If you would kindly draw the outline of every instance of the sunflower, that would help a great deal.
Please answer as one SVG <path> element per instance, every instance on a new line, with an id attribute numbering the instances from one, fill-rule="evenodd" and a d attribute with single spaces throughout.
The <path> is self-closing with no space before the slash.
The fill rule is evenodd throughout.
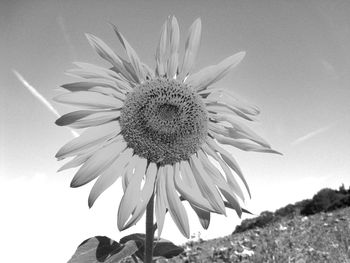
<path id="1" fill-rule="evenodd" d="M 155 56 L 156 60 L 155 71 L 142 63 L 135 51 L 116 26 L 112 26 L 126 52 L 127 60 L 117 55 L 99 38 L 90 34 L 86 34 L 87 39 L 97 53 L 112 65 L 108 69 L 86 63 L 75 63 L 79 67 L 68 72 L 85 80 L 63 85 L 68 92 L 55 97 L 55 101 L 82 108 L 64 115 L 55 121 L 57 125 L 80 129 L 87 128 L 79 137 L 72 140 L 63 146 L 56 155 L 59 160 L 72 157 L 60 170 L 81 166 L 71 181 L 71 187 L 79 187 L 88 183 L 97 178 L 91 190 L 88 200 L 89 208 L 93 205 L 97 198 L 120 177 L 124 193 L 118 209 L 118 229 L 122 230 L 134 225 L 143 215 L 150 198 L 155 195 L 155 213 L 159 236 L 162 230 L 165 216 L 167 210 L 179 229 L 184 236 L 189 237 L 189 224 L 187 214 L 181 201 L 187 200 L 198 216 L 203 227 L 208 228 L 211 212 L 225 215 L 225 204 L 229 204 L 240 217 L 245 196 L 238 179 L 245 185 L 247 191 L 250 195 L 249 187 L 235 159 L 221 144 L 232 146 L 245 151 L 265 152 L 276 153 L 267 142 L 239 121 L 239 119 L 252 121 L 259 112 L 257 108 L 239 100 L 231 92 L 211 86 L 222 78 L 244 58 L 246 52 L 240 52 L 231 56 L 216 64 L 193 73 L 194 66 L 200 43 L 201 33 L 201 20 L 197 19 L 190 27 L 185 46 L 185 51 L 181 64 L 179 60 L 179 26 L 176 18 L 172 15 L 163 25 Z"/>

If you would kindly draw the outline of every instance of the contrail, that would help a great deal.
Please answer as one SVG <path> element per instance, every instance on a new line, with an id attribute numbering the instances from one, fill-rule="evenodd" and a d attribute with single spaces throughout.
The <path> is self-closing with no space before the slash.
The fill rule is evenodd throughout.
<path id="1" fill-rule="evenodd" d="M 60 115 L 57 111 L 48 100 L 37 91 L 33 86 L 29 84 L 19 72 L 13 69 L 12 71 L 24 86 L 29 90 L 31 94 L 35 97 L 49 109 L 56 117 L 60 117 Z M 79 134 L 75 131 L 71 129 L 70 130 L 74 137 L 79 137 Z"/>
<path id="2" fill-rule="evenodd" d="M 335 124 L 336 123 L 333 123 L 329 125 L 318 129 L 308 133 L 305 135 L 298 138 L 290 144 L 294 146 L 297 145 L 317 135 L 325 132 L 332 128 Z"/>

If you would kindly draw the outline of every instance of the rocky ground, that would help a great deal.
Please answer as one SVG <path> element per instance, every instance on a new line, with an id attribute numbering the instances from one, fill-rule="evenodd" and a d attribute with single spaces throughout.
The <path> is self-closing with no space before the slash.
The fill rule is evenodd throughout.
<path id="1" fill-rule="evenodd" d="M 168 260 L 158 260 L 158 262 L 170 262 L 174 263 L 183 262 L 254 262 L 258 263 L 265 262 L 271 262 L 285 263 L 289 262 L 302 263 L 320 263 L 324 262 L 331 263 L 341 263 L 350 262 L 350 207 L 326 213 L 324 212 L 309 216 L 302 216 L 298 215 L 292 218 L 283 218 L 278 222 L 276 222 L 263 228 L 256 228 L 221 238 L 205 241 L 188 243 L 183 254 L 175 258 Z"/>

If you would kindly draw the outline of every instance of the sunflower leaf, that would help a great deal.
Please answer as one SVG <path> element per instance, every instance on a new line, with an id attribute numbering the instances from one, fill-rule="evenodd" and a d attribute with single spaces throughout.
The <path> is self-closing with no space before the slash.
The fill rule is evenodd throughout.
<path id="1" fill-rule="evenodd" d="M 154 240 L 153 245 L 154 246 L 153 255 L 155 257 L 163 257 L 169 259 L 178 255 L 184 252 L 184 248 L 177 246 L 170 241 L 168 240 L 159 238 L 159 239 Z M 124 237 L 120 239 L 120 243 L 123 244 L 127 242 L 134 241 L 137 245 L 138 247 L 138 251 L 134 254 L 138 257 L 143 261 L 144 257 L 144 253 L 145 241 L 146 237 L 145 234 L 139 233 L 135 233 Z"/>
<path id="2" fill-rule="evenodd" d="M 135 241 L 131 240 L 123 244 L 121 244 L 105 236 L 96 236 L 86 240 L 79 245 L 76 251 L 68 263 L 83 263 L 87 262 L 92 263 L 100 263 L 102 262 L 107 263 L 118 262 L 123 259 L 134 254 L 138 249 L 137 245 Z"/>

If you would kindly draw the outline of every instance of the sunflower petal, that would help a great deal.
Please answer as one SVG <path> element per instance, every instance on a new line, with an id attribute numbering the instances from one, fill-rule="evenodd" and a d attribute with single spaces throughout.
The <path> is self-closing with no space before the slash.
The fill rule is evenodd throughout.
<path id="1" fill-rule="evenodd" d="M 208 229 L 210 222 L 210 212 L 201 209 L 193 205 L 191 205 L 192 209 L 194 210 L 198 217 L 201 224 L 204 229 Z"/>
<path id="2" fill-rule="evenodd" d="M 210 132 L 210 133 L 219 143 L 224 144 L 230 145 L 244 151 L 251 151 L 258 152 L 271 153 L 282 154 L 270 148 L 264 147 L 260 145 L 254 144 L 240 140 L 237 140 L 223 136 L 214 132 Z"/>
<path id="3" fill-rule="evenodd" d="M 207 67 L 196 73 L 188 77 L 185 82 L 198 92 L 203 89 L 224 77 L 228 72 L 231 69 L 240 63 L 245 56 L 245 52 L 239 52 L 225 59 L 216 65 L 211 66 Z"/>
<path id="4" fill-rule="evenodd" d="M 174 171 L 170 165 L 166 165 L 165 167 L 166 173 L 166 190 L 167 198 L 169 206 L 169 210 L 170 214 L 181 233 L 186 237 L 189 238 L 190 234 L 189 228 L 189 224 L 187 214 L 185 209 L 179 198 L 178 194 L 175 192 L 174 177 Z"/>
<path id="5" fill-rule="evenodd" d="M 120 91 L 120 90 L 115 89 L 107 87 L 103 87 L 98 86 L 94 87 L 93 87 L 88 91 L 95 92 L 111 97 L 113 97 L 119 100 L 119 102 L 120 104 L 120 101 L 123 102 L 126 100 L 126 95 L 124 95 L 125 93 Z"/>
<path id="6" fill-rule="evenodd" d="M 73 62 L 73 64 L 74 64 L 80 68 L 78 68 L 69 70 L 68 73 L 71 73 L 87 79 L 94 78 L 106 78 L 112 81 L 116 79 L 121 79 L 121 76 L 115 72 L 107 68 L 101 67 L 90 63 L 80 62 Z"/>
<path id="7" fill-rule="evenodd" d="M 190 165 L 191 167 L 196 180 L 201 191 L 204 196 L 212 206 L 217 211 L 222 214 L 226 215 L 224 203 L 218 191 L 214 185 L 212 180 L 208 175 L 205 170 L 204 170 L 202 165 L 198 159 L 194 154 L 190 158 Z"/>
<path id="8" fill-rule="evenodd" d="M 244 195 L 241 188 L 238 183 L 235 179 L 232 173 L 228 167 L 224 162 L 220 161 L 219 163 L 224 172 L 226 176 L 227 182 L 221 173 L 208 159 L 207 155 L 205 155 L 203 151 L 198 151 L 198 156 L 204 168 L 209 172 L 211 176 L 218 186 L 220 185 L 224 185 L 228 184 L 232 191 L 240 197 L 243 201 L 245 200 Z"/>
<path id="9" fill-rule="evenodd" d="M 85 131 L 78 137 L 74 139 L 67 143 L 62 147 L 60 149 L 55 156 L 55 157 L 60 159 L 79 154 L 83 151 L 90 148 L 102 143 L 115 136 L 120 132 L 120 126 L 118 121 L 114 121 L 95 127 L 93 127 Z"/>
<path id="10" fill-rule="evenodd" d="M 132 149 L 128 148 L 123 151 L 124 152 L 119 153 L 116 160 L 103 172 L 102 173 L 96 181 L 91 190 L 88 199 L 88 204 L 90 208 L 91 208 L 98 197 L 107 189 L 122 175 L 129 160 L 132 155 Z"/>
<path id="11" fill-rule="evenodd" d="M 121 151 L 126 148 L 126 143 L 122 141 L 116 141 L 100 149 L 93 154 L 84 164 L 78 171 L 73 178 L 71 183 L 71 187 L 79 187 L 90 182 L 98 176 L 112 164 L 118 156 Z"/>
<path id="12" fill-rule="evenodd" d="M 131 63 L 123 58 L 119 56 L 118 56 L 119 58 L 122 62 L 125 68 L 130 75 L 132 79 L 133 80 L 129 81 L 130 84 L 134 84 L 138 83 L 138 78 L 136 73 Z M 112 69 L 116 71 L 119 72 L 118 69 L 114 68 Z"/>
<path id="13" fill-rule="evenodd" d="M 123 63 L 110 47 L 103 41 L 99 38 L 91 34 L 85 34 L 90 44 L 101 57 L 111 63 L 116 69 L 119 72 L 125 77 L 129 80 L 134 81 L 134 79 L 130 77 L 130 75 L 125 68 Z"/>
<path id="14" fill-rule="evenodd" d="M 156 60 L 156 72 L 157 76 L 164 76 L 166 72 L 167 66 L 167 50 L 168 40 L 167 33 L 168 35 L 167 28 L 167 20 L 163 25 L 161 30 L 161 34 L 160 37 L 156 51 L 156 56 L 155 54 Z"/>
<path id="15" fill-rule="evenodd" d="M 206 93 L 204 92 L 209 92 L 204 100 L 207 101 L 223 102 L 231 106 L 236 108 L 246 114 L 252 115 L 254 116 L 259 114 L 260 112 L 259 108 L 257 107 L 244 102 L 241 100 L 239 100 L 227 90 L 214 88 L 210 87 L 210 88 L 201 92 L 199 92 L 200 95 Z"/>
<path id="16" fill-rule="evenodd" d="M 81 165 L 89 159 L 94 153 L 94 151 L 98 149 L 98 147 L 94 147 L 87 152 L 82 154 L 75 157 L 71 160 L 63 165 L 63 166 L 58 169 L 58 172 L 68 169 L 77 167 Z"/>
<path id="17" fill-rule="evenodd" d="M 131 90 L 131 86 L 126 89 L 123 88 L 125 87 L 120 87 L 116 85 L 116 81 L 112 81 L 105 79 L 100 79 L 96 80 L 87 82 L 76 82 L 62 85 L 61 87 L 72 92 L 83 91 L 87 91 L 91 90 L 96 87 L 103 87 L 113 89 L 117 91 L 118 92 L 125 94 L 127 90 Z M 127 85 L 126 82 L 125 85 Z"/>
<path id="18" fill-rule="evenodd" d="M 71 112 L 62 116 L 58 119 L 57 119 L 55 123 L 59 126 L 68 126 L 72 128 L 85 128 L 87 127 L 100 125 L 118 119 L 120 115 L 120 111 L 116 110 L 95 111 L 89 110 L 81 110 L 77 111 Z"/>
<path id="19" fill-rule="evenodd" d="M 114 98 L 110 96 L 106 96 L 95 92 L 83 91 L 77 92 L 60 94 L 53 99 L 57 102 L 74 106 L 81 107 L 89 109 L 120 109 L 123 104 L 121 101 Z"/>
<path id="20" fill-rule="evenodd" d="M 112 25 L 114 30 L 118 37 L 126 52 L 131 64 L 133 67 L 140 83 L 145 80 L 145 73 L 140 60 L 138 56 L 135 51 L 124 37 L 119 31 L 119 29 L 114 25 Z"/>
<path id="21" fill-rule="evenodd" d="M 139 156 L 135 155 L 133 155 L 130 159 L 130 160 L 127 167 L 122 179 L 122 184 L 123 192 L 125 193 L 131 180 L 134 175 L 134 170 L 137 165 L 137 163 L 139 160 Z"/>
<path id="22" fill-rule="evenodd" d="M 155 163 L 150 163 L 147 170 L 146 175 L 146 180 L 144 186 L 142 190 L 140 203 L 136 206 L 135 210 L 132 215 L 132 216 L 127 223 L 126 222 L 125 229 L 126 229 L 135 224 L 139 221 L 144 213 L 148 203 L 151 197 L 154 192 L 154 187 L 157 171 L 157 167 Z"/>
<path id="23" fill-rule="evenodd" d="M 223 102 L 208 102 L 204 101 L 206 105 L 206 107 L 209 112 L 220 113 L 226 113 L 233 114 L 240 117 L 245 119 L 249 121 L 254 121 L 254 119 L 250 116 L 244 113 L 238 109 L 227 104 Z"/>
<path id="24" fill-rule="evenodd" d="M 147 79 L 148 76 L 149 79 L 153 79 L 155 75 L 154 76 L 154 71 L 146 64 L 143 63 L 142 65 Z"/>
<path id="25" fill-rule="evenodd" d="M 241 217 L 242 213 L 242 210 L 240 205 L 237 199 L 237 198 L 233 192 L 229 189 L 227 185 L 218 185 L 220 191 L 225 198 L 229 203 L 231 206 L 236 212 L 239 217 Z"/>
<path id="26" fill-rule="evenodd" d="M 263 146 L 267 148 L 271 148 L 270 144 L 260 136 L 246 126 L 241 123 L 240 123 L 233 117 L 223 114 L 210 114 L 210 118 L 214 119 L 216 121 L 225 121 L 231 124 L 232 128 L 228 127 L 224 127 L 226 128 L 226 133 L 229 135 L 225 137 L 232 137 L 235 139 L 248 139 Z"/>
<path id="27" fill-rule="evenodd" d="M 178 166 L 180 165 L 177 162 L 175 165 L 175 172 L 174 179 L 176 188 L 183 198 L 187 200 L 189 203 L 194 205 L 207 211 L 215 212 L 209 203 L 202 195 L 200 190 L 199 188 L 193 177 L 194 182 L 189 182 L 189 178 L 193 178 L 192 172 L 190 168 L 186 170 L 185 170 L 183 166 L 183 162 L 180 163 L 181 169 L 180 167 L 182 177 L 183 179 L 180 178 L 179 170 Z M 190 170 L 191 174 L 189 175 L 188 173 Z"/>
<path id="28" fill-rule="evenodd" d="M 160 237 L 163 228 L 166 211 L 168 205 L 165 182 L 166 184 L 166 176 L 164 166 L 160 166 L 158 170 L 156 182 L 156 193 L 155 208 L 155 212 L 157 224 L 158 232 L 158 237 Z"/>
<path id="29" fill-rule="evenodd" d="M 213 132 L 224 136 L 225 137 L 237 140 L 243 139 L 245 140 L 249 140 L 256 143 L 261 145 L 264 147 L 268 148 L 272 148 L 269 146 L 264 146 L 267 144 L 262 145 L 259 140 L 258 142 L 253 138 L 251 138 L 251 137 L 241 133 L 231 127 L 228 127 L 223 125 L 219 123 L 211 122 L 209 122 L 208 126 L 209 130 Z"/>
<path id="30" fill-rule="evenodd" d="M 196 57 L 199 49 L 201 37 L 201 19 L 199 18 L 194 21 L 189 30 L 185 46 L 185 52 L 183 60 L 182 68 L 179 77 L 182 79 L 186 78 L 187 76 L 192 70 L 194 66 Z"/>
<path id="31" fill-rule="evenodd" d="M 209 165 L 210 162 L 207 162 L 207 158 L 203 159 L 199 158 L 202 162 L 204 168 L 206 168 L 210 173 L 211 171 L 211 177 L 214 183 L 220 190 L 220 191 L 226 199 L 230 204 L 233 209 L 235 209 L 239 217 L 241 216 L 242 212 L 241 208 L 236 196 L 237 190 L 243 195 L 243 194 L 239 186 L 237 184 L 237 189 L 231 189 L 220 173 L 221 172 L 216 172 L 215 167 Z M 225 173 L 227 173 L 227 169 L 226 168 Z"/>
<path id="32" fill-rule="evenodd" d="M 140 189 L 142 180 L 145 174 L 147 165 L 147 160 L 143 158 L 137 157 L 137 155 L 133 155 L 136 156 L 137 160 L 134 174 L 123 196 L 119 206 L 118 213 L 118 228 L 120 231 L 125 229 L 125 225 L 132 212 L 135 208 L 140 199 L 141 193 Z"/>
<path id="33" fill-rule="evenodd" d="M 231 168 L 240 178 L 243 182 L 247 190 L 250 197 L 251 197 L 251 193 L 247 182 L 238 164 L 231 154 L 221 147 L 213 140 L 208 139 L 207 142 L 209 144 L 203 144 L 202 148 L 216 160 L 218 161 L 221 166 L 221 167 L 225 166 L 222 162 L 221 157 Z M 230 184 L 234 184 L 232 178 L 228 177 L 227 179 Z M 218 152 L 219 156 L 215 153 Z"/>
<path id="34" fill-rule="evenodd" d="M 172 16 L 172 18 L 168 20 L 169 36 L 169 48 L 170 52 L 168 61 L 167 66 L 167 76 L 170 80 L 176 76 L 178 65 L 178 51 L 180 38 L 179 27 L 177 20 L 175 16 Z"/>

